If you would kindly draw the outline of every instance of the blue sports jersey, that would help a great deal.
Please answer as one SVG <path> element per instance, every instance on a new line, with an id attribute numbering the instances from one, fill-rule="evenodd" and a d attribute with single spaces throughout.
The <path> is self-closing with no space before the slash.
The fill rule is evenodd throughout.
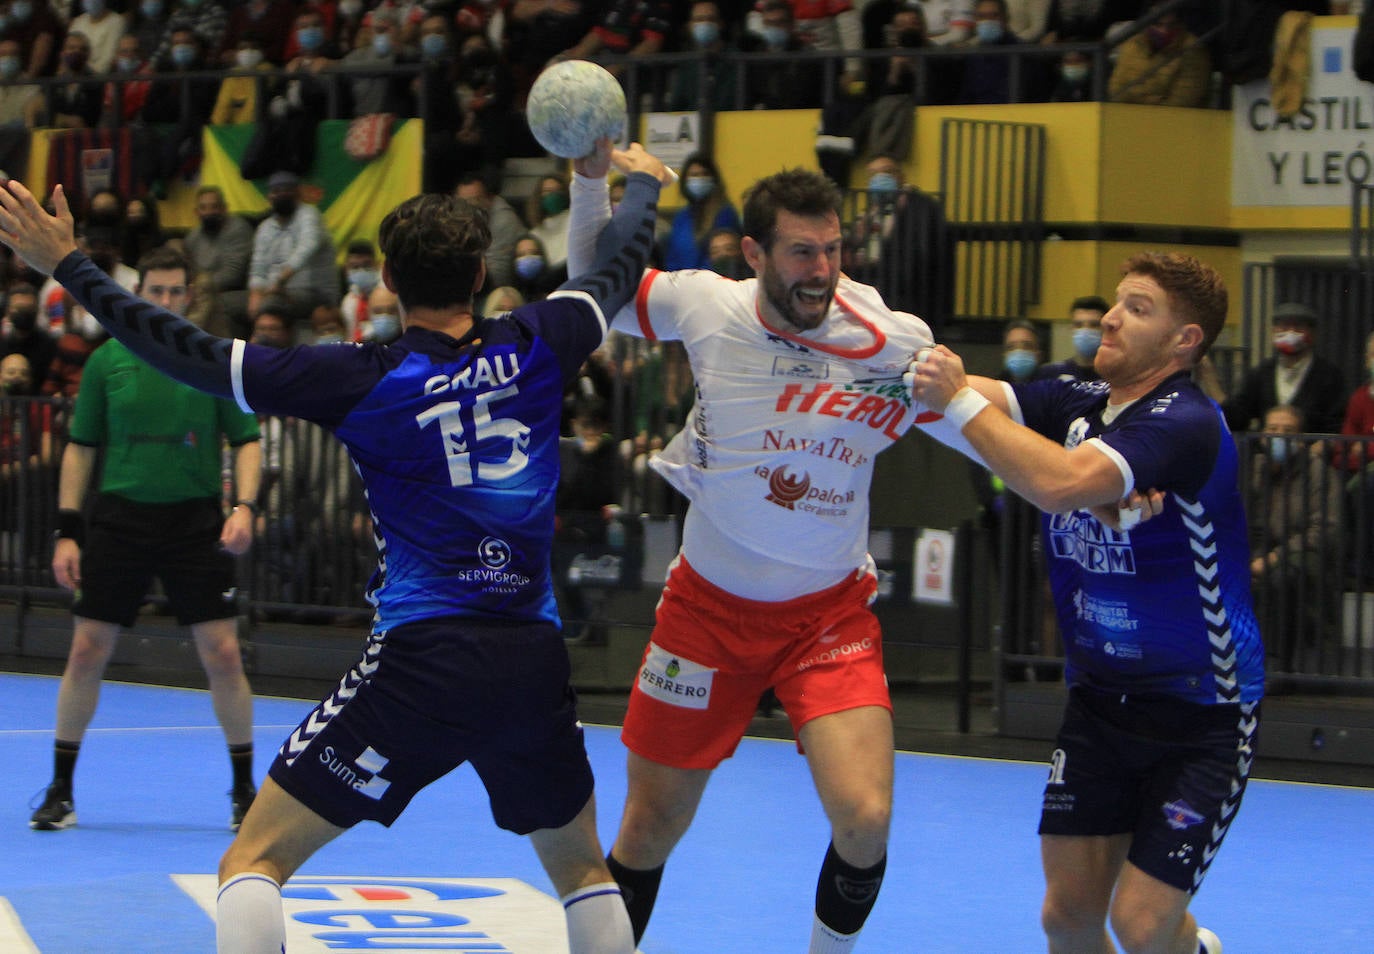
<path id="1" fill-rule="evenodd" d="M 1067 682 L 1113 691 L 1158 692 L 1203 704 L 1250 702 L 1262 697 L 1264 653 L 1251 602 L 1247 530 L 1238 481 L 1238 453 L 1219 408 L 1180 371 L 1104 425 L 1100 421 L 1110 393 L 1107 383 L 1046 380 L 1012 386 L 1013 415 L 1037 432 L 1070 448 L 1092 439 L 1121 466 L 1128 488 L 1166 492 L 1164 512 L 1127 532 L 1110 531 L 1085 510 L 1042 516 L 1042 533 L 1064 646 Z"/>
<path id="2" fill-rule="evenodd" d="M 366 487 L 379 550 L 378 568 L 367 589 L 380 629 L 442 616 L 558 621 L 549 568 L 558 468 L 559 423 L 564 385 L 603 338 L 602 318 L 585 295 L 554 295 L 551 299 L 522 307 L 504 317 L 481 320 L 463 340 L 415 327 L 389 345 L 319 345 L 280 350 L 238 342 L 233 370 L 235 395 L 247 410 L 309 419 L 331 430 L 346 447 Z"/>

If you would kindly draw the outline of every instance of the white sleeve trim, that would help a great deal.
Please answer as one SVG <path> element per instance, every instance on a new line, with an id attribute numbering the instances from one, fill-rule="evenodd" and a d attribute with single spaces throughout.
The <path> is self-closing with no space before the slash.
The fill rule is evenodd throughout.
<path id="1" fill-rule="evenodd" d="M 1093 447 L 1108 457 L 1117 466 L 1123 481 L 1123 491 L 1121 496 L 1128 494 L 1135 485 L 1133 471 L 1128 461 L 1116 450 L 1099 438 L 1094 437 L 1089 439 L 1086 444 Z"/>
<path id="2" fill-rule="evenodd" d="M 1009 382 L 1002 381 L 1001 384 L 1006 401 L 1008 405 L 1007 415 L 1018 424 L 1025 426 L 1024 415 L 1015 394 L 1014 390 Z"/>
<path id="3" fill-rule="evenodd" d="M 561 298 L 575 298 L 586 302 L 592 307 L 600 328 L 600 336 L 604 341 L 608 328 L 608 324 L 599 302 L 589 293 L 580 289 L 558 289 L 546 296 L 548 299 Z"/>
<path id="4" fill-rule="evenodd" d="M 248 404 L 244 391 L 242 373 L 244 356 L 246 352 L 246 342 L 242 339 L 234 339 L 232 343 L 230 372 L 233 397 L 238 406 L 246 413 L 255 413 L 254 409 Z"/>

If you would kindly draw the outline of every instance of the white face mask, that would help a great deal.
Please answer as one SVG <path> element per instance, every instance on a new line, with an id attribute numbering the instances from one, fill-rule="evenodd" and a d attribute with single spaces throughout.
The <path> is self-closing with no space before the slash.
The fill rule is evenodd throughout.
<path id="1" fill-rule="evenodd" d="M 263 51 L 249 48 L 237 51 L 235 57 L 238 67 L 244 69 L 253 69 L 263 61 Z"/>

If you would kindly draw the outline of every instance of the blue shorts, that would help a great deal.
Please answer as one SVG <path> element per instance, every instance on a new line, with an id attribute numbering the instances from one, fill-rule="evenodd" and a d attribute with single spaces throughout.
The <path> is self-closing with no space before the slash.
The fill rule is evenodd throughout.
<path id="1" fill-rule="evenodd" d="M 268 773 L 284 790 L 329 822 L 345 829 L 367 818 L 390 826 L 417 792 L 466 761 L 471 763 L 487 790 L 495 823 L 517 834 L 567 825 L 581 810 L 593 793 L 593 778 L 576 712 L 567 652 L 559 630 L 550 623 L 500 624 L 448 617 L 403 625 L 371 636 L 361 660 L 285 741 Z"/>
<path id="2" fill-rule="evenodd" d="M 1039 831 L 1041 835 L 1089 836 L 1132 835 L 1127 859 L 1144 872 L 1188 894 L 1196 892 L 1239 807 L 1251 767 L 1259 721 L 1259 703 L 1202 705 L 1159 695 L 1126 695 L 1079 686 L 1072 688 L 1045 789 Z"/>

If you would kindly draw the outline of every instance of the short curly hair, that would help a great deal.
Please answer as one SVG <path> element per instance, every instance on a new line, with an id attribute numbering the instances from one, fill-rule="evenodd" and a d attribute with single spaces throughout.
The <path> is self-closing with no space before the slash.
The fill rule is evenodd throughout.
<path id="1" fill-rule="evenodd" d="M 379 229 L 379 244 L 398 298 L 406 308 L 420 307 L 444 308 L 471 302 L 477 277 L 491 238 L 486 213 L 478 207 L 453 195 L 425 194 L 406 200 L 384 217 Z"/>
<path id="2" fill-rule="evenodd" d="M 1126 260 L 1121 267 L 1121 275 L 1137 274 L 1152 278 L 1166 293 L 1171 308 L 1178 312 L 1183 322 L 1197 324 L 1203 331 L 1203 341 L 1193 357 L 1194 364 L 1205 355 L 1224 327 L 1229 305 L 1228 293 L 1223 279 L 1215 269 L 1194 257 L 1180 253 L 1142 252 Z"/>
<path id="3" fill-rule="evenodd" d="M 784 211 L 804 217 L 822 217 L 832 213 L 839 216 L 843 200 L 842 192 L 833 181 L 816 171 L 795 168 L 775 173 L 756 182 L 745 192 L 742 222 L 744 234 L 760 244 L 766 250 L 771 249 L 779 212 Z"/>

